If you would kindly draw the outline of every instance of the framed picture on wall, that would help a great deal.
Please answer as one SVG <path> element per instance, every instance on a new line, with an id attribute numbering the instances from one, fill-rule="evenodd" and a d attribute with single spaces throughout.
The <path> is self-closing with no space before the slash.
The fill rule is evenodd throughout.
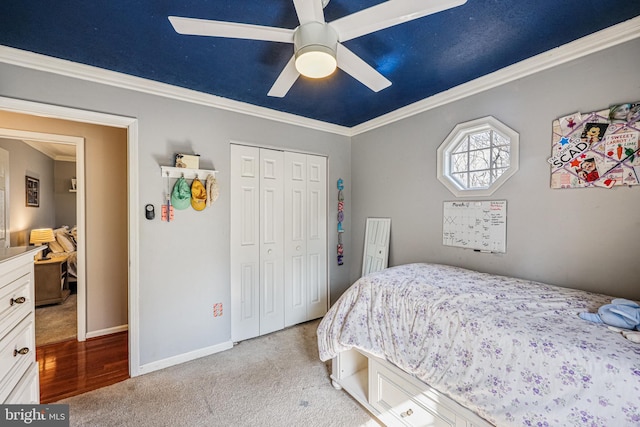
<path id="1" fill-rule="evenodd" d="M 39 179 L 33 178 L 26 175 L 26 207 L 39 207 Z"/>

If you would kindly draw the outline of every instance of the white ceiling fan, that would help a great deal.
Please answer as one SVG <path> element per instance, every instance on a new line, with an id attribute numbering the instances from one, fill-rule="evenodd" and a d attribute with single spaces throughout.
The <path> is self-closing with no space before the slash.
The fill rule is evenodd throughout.
<path id="1" fill-rule="evenodd" d="M 390 81 L 343 45 L 343 42 L 393 26 L 464 4 L 467 0 L 390 0 L 327 23 L 324 18 L 323 7 L 329 0 L 293 0 L 296 12 L 300 25 L 294 29 L 290 29 L 238 23 L 172 16 L 168 17 L 176 32 L 181 34 L 270 41 L 294 44 L 294 54 L 278 77 L 268 93 L 269 97 L 284 97 L 300 75 L 315 78 L 321 78 L 329 75 L 338 67 L 374 91 L 377 92 L 391 85 Z"/>

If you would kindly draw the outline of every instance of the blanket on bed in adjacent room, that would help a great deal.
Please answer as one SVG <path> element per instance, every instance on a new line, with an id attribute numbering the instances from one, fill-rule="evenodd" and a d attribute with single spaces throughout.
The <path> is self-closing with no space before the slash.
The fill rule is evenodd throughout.
<path id="1" fill-rule="evenodd" d="M 321 321 L 318 330 L 320 359 L 327 360 L 348 349 L 357 348 L 387 360 L 455 400 L 497 426 L 640 426 L 640 346 L 601 325 L 579 319 L 578 313 L 584 311 L 596 312 L 599 306 L 610 302 L 612 297 L 524 280 L 476 272 L 451 266 L 428 264 L 410 264 L 391 268 L 361 278 L 346 291 Z"/>

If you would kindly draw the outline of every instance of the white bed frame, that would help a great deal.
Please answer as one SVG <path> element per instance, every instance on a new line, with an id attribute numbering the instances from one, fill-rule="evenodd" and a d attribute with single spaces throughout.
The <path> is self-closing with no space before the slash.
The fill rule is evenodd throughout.
<path id="1" fill-rule="evenodd" d="M 492 427 L 492 425 L 461 405 L 383 359 L 355 350 L 343 352 L 332 360 L 332 385 L 337 389 L 343 389 L 375 416 L 386 426 L 472 427 Z"/>

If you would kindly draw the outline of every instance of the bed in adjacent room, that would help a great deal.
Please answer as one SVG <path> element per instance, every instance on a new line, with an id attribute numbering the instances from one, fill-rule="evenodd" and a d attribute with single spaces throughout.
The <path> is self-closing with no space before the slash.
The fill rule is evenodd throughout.
<path id="1" fill-rule="evenodd" d="M 321 360 L 334 359 L 332 375 L 335 386 L 344 388 L 387 425 L 597 426 L 640 426 L 640 346 L 602 325 L 584 321 L 577 314 L 581 312 L 596 312 L 600 306 L 610 303 L 612 297 L 519 279 L 482 273 L 451 266 L 418 263 L 390 268 L 361 278 L 348 289 L 327 313 L 318 327 L 318 343 Z"/>
<path id="2" fill-rule="evenodd" d="M 48 243 L 50 253 L 49 257 L 66 257 L 67 271 L 67 282 L 77 282 L 77 227 L 62 226 L 54 230 L 56 241 Z"/>

